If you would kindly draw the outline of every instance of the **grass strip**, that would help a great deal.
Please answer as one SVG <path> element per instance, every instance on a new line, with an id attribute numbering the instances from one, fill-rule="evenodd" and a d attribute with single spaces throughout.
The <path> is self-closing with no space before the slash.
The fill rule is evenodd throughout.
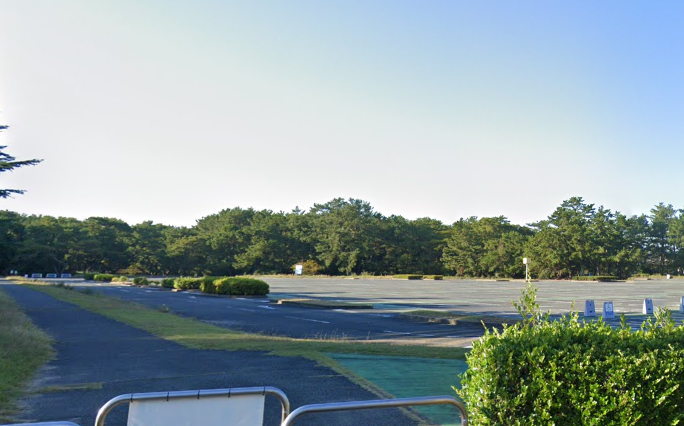
<path id="1" fill-rule="evenodd" d="M 16 400 L 21 394 L 26 384 L 37 370 L 53 356 L 52 339 L 45 333 L 36 327 L 22 311 L 12 298 L 0 290 L 0 423 L 6 423 L 11 421 L 10 415 L 17 411 Z"/>

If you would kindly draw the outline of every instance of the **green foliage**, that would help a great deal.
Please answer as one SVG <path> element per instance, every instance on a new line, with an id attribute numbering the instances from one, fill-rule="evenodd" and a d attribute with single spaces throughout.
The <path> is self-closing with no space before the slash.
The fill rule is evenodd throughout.
<path id="1" fill-rule="evenodd" d="M 94 281 L 105 282 L 112 282 L 115 277 L 115 275 L 109 274 L 96 274 L 92 277 Z"/>
<path id="2" fill-rule="evenodd" d="M 224 295 L 239 295 L 243 296 L 248 295 L 265 295 L 269 293 L 269 287 L 267 283 L 261 280 L 251 278 L 235 277 L 224 277 L 213 280 L 213 289 L 207 285 L 205 293 Z"/>
<path id="3" fill-rule="evenodd" d="M 218 280 L 222 278 L 220 277 L 204 276 L 206 277 L 203 277 L 201 282 L 200 287 L 201 292 L 208 294 L 216 294 L 216 287 L 214 283 Z"/>
<path id="4" fill-rule="evenodd" d="M 96 274 L 97 273 L 83 273 L 83 279 L 87 281 L 93 281 Z"/>
<path id="5" fill-rule="evenodd" d="M 524 425 L 537 426 L 558 425 L 674 425 L 684 419 L 684 364 L 680 361 L 684 355 L 684 326 L 675 326 L 668 311 L 660 310 L 637 331 L 631 331 L 624 320 L 621 328 L 615 330 L 602 321 L 582 322 L 576 313 L 555 321 L 540 313 L 536 298 L 536 288 L 528 284 L 516 306 L 525 320 L 501 331 L 487 331 L 481 339 L 475 342 L 468 358 L 469 369 L 462 377 L 462 388 L 457 391 L 467 404 L 471 422 L 478 425 Z"/>
<path id="6" fill-rule="evenodd" d="M 298 264 L 302 264 L 302 275 L 312 276 L 314 275 L 318 275 L 322 268 L 322 266 L 318 264 L 314 259 L 310 259 L 306 261 Z M 297 264 L 291 266 L 293 272 L 295 269 Z"/>
<path id="7" fill-rule="evenodd" d="M 162 288 L 174 288 L 175 280 L 174 278 L 163 278 L 160 283 Z"/>
<path id="8" fill-rule="evenodd" d="M 4 152 L 5 146 L 0 146 L 0 173 L 9 171 L 26 166 L 36 165 L 42 161 L 42 160 L 37 159 L 16 161 L 16 158 Z M 22 194 L 26 191 L 15 189 L 0 189 L 0 199 L 10 197 L 14 194 Z M 8 128 L 6 125 L 0 125 L 0 132 Z"/>
<path id="9" fill-rule="evenodd" d="M 148 278 L 144 277 L 136 277 L 132 280 L 133 282 L 134 283 L 132 284 L 145 286 L 150 285 L 150 281 Z"/>
<path id="10" fill-rule="evenodd" d="M 230 295 L 258 295 L 262 296 L 268 294 L 270 290 L 268 284 L 261 280 L 249 278 L 234 277 L 229 279 L 230 291 Z"/>
<path id="11" fill-rule="evenodd" d="M 425 275 L 424 274 L 423 279 L 434 280 L 443 280 L 443 275 Z"/>
<path id="12" fill-rule="evenodd" d="M 174 285 L 174 289 L 182 290 L 199 289 L 202 283 L 202 278 L 183 277 L 175 278 Z"/>
<path id="13" fill-rule="evenodd" d="M 580 281 L 586 281 L 609 282 L 616 281 L 618 278 L 615 276 L 602 276 L 598 275 L 596 276 L 575 276 L 574 275 L 573 280 Z"/>
<path id="14" fill-rule="evenodd" d="M 129 280 L 130 279 L 126 276 L 115 276 L 110 280 L 113 282 L 128 282 Z"/>
<path id="15" fill-rule="evenodd" d="M 396 274 L 398 275 L 393 275 L 393 278 L 398 279 L 418 280 L 422 280 L 423 279 L 423 275 L 408 274 Z"/>

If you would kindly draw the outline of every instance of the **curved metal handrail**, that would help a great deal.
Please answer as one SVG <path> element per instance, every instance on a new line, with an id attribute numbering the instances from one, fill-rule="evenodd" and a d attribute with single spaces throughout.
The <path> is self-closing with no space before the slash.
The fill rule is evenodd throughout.
<path id="1" fill-rule="evenodd" d="M 353 401 L 349 402 L 329 403 L 306 405 L 298 408 L 288 415 L 280 426 L 292 426 L 295 421 L 300 417 L 306 414 L 339 411 L 345 411 L 369 409 L 376 409 L 414 406 L 437 405 L 446 404 L 455 406 L 459 410 L 461 417 L 461 426 L 468 426 L 468 421 L 467 412 L 464 404 L 453 397 L 449 396 L 430 396 L 426 397 L 406 398 L 379 400 Z"/>
<path id="2" fill-rule="evenodd" d="M 281 421 L 285 420 L 289 413 L 290 407 L 289 401 L 285 393 L 280 389 L 273 387 L 251 387 L 249 388 L 233 388 L 202 390 L 162 392 L 139 393 L 123 394 L 111 399 L 101 407 L 98 411 L 95 422 L 95 426 L 104 426 L 106 418 L 113 408 L 122 404 L 137 401 L 180 399 L 186 399 L 191 398 L 196 399 L 204 397 L 230 397 L 244 395 L 257 395 L 259 394 L 275 396 L 280 402 L 282 407 L 282 414 Z"/>

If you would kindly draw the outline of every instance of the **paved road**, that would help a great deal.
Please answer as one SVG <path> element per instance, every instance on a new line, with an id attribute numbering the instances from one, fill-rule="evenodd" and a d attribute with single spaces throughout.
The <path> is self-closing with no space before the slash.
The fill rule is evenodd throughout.
<path id="1" fill-rule="evenodd" d="M 288 305 L 279 305 L 266 298 L 235 298 L 208 296 L 200 293 L 180 292 L 173 292 L 156 288 L 141 288 L 117 284 L 75 283 L 76 286 L 86 286 L 104 294 L 139 303 L 154 308 L 165 306 L 171 309 L 174 313 L 193 318 L 223 327 L 245 331 L 302 338 L 319 338 L 365 340 L 409 339 L 457 339 L 479 337 L 483 332 L 483 327 L 476 323 L 464 323 L 457 326 L 413 322 L 400 318 L 397 313 L 364 309 L 360 310 L 338 309 L 334 310 L 305 308 Z"/>
<path id="2" fill-rule="evenodd" d="M 305 297 L 337 301 L 373 303 L 376 310 L 324 310 L 273 304 L 266 298 L 220 298 L 185 292 L 177 293 L 156 289 L 139 288 L 116 284 L 85 283 L 74 280 L 75 285 L 93 287 L 102 293 L 141 303 L 154 308 L 168 306 L 176 313 L 218 325 L 246 331 L 305 338 L 340 338 L 378 340 L 397 339 L 405 340 L 440 341 L 478 337 L 484 332 L 480 324 L 461 323 L 457 326 L 415 323 L 399 318 L 398 312 L 419 309 L 436 309 L 460 312 L 511 316 L 516 314 L 511 301 L 518 299 L 525 283 L 463 280 L 423 281 L 360 279 L 305 279 L 265 278 L 271 287 L 270 299 Z M 549 281 L 536 283 L 538 290 L 538 300 L 543 310 L 557 315 L 569 312 L 575 302 L 575 310 L 582 310 L 586 299 L 594 300 L 599 314 L 605 301 L 612 301 L 618 318 L 621 313 L 634 314 L 641 312 L 644 298 L 652 298 L 655 307 L 668 307 L 676 311 L 684 293 L 684 280 L 661 280 L 612 283 L 567 282 Z M 643 320 L 643 315 L 630 318 L 631 326 L 638 327 Z M 674 313 L 677 319 L 683 316 L 679 313 Z"/>
<path id="3" fill-rule="evenodd" d="M 23 401 L 24 409 L 17 421 L 38 421 L 69 420 L 84 426 L 93 424 L 97 409 L 112 397 L 123 393 L 272 385 L 286 392 L 294 408 L 309 403 L 370 399 L 374 396 L 328 368 L 321 367 L 306 359 L 269 356 L 259 352 L 232 352 L 193 350 L 157 338 L 147 333 L 54 299 L 42 293 L 0 280 L 0 288 L 16 300 L 36 324 L 55 338 L 57 355 L 39 374 L 32 387 L 35 392 Z M 413 421 L 395 410 L 319 415 L 304 418 L 300 424 L 304 425 L 330 421 L 337 425 L 356 425 L 366 421 L 377 424 L 413 425 Z M 267 397 L 266 425 L 278 425 L 279 404 Z M 125 424 L 125 409 L 116 409 L 108 425 Z M 95 383 L 102 389 L 86 390 L 74 390 L 69 387 Z M 43 391 L 52 386 L 51 392 Z"/>

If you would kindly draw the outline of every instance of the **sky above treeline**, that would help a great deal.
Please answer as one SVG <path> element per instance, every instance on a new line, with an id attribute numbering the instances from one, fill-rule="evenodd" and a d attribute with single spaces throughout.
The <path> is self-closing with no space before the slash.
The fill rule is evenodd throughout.
<path id="1" fill-rule="evenodd" d="M 26 194 L 0 201 L 0 208 L 23 213 L 82 218 L 97 216 L 189 226 L 201 217 L 234 207 L 289 211 L 340 197 L 363 199 L 384 215 L 401 215 L 410 219 L 429 217 L 451 223 L 462 217 L 506 215 L 514 224 L 543 220 L 564 200 L 574 196 L 628 215 L 646 213 L 659 201 L 684 208 L 684 1 L 599 1 L 556 2 L 349 0 L 302 1 L 0 0 L 0 123 L 11 127 L 0 134 L 0 144 L 17 159 L 42 158 L 41 165 L 0 174 L 0 187 L 27 189 Z"/>

